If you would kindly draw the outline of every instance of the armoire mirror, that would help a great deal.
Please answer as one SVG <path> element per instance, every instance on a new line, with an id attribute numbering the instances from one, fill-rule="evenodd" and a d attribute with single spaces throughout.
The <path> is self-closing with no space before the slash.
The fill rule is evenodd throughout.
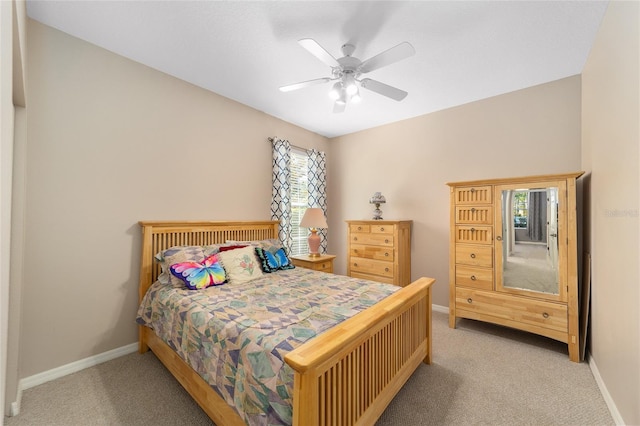
<path id="1" fill-rule="evenodd" d="M 562 244 L 559 244 L 559 221 L 563 219 L 559 195 L 560 187 L 554 184 L 543 186 L 496 186 L 496 198 L 500 200 L 500 213 L 497 222 L 501 224 L 502 235 L 498 235 L 496 243 L 497 289 L 508 292 L 537 292 L 541 298 L 562 299 L 561 289 L 562 275 L 560 257 L 564 249 Z"/>

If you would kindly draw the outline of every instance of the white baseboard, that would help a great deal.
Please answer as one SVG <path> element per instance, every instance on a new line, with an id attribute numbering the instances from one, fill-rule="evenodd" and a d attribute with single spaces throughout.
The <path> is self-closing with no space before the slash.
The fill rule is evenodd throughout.
<path id="1" fill-rule="evenodd" d="M 443 313 L 448 314 L 449 312 L 449 308 L 445 306 L 432 304 L 432 311 L 440 312 Z"/>
<path id="2" fill-rule="evenodd" d="M 616 425 L 626 425 L 616 405 L 608 391 L 608 390 L 600 374 L 594 359 L 587 352 L 586 356 L 590 368 L 601 393 L 604 399 L 611 414 Z"/>
<path id="3" fill-rule="evenodd" d="M 18 386 L 17 401 L 11 403 L 11 410 L 9 415 L 14 416 L 18 415 L 20 410 L 22 391 L 88 368 L 134 352 L 138 350 L 138 343 L 133 343 L 128 345 L 118 348 L 93 356 L 61 366 L 38 374 L 21 379 Z"/>

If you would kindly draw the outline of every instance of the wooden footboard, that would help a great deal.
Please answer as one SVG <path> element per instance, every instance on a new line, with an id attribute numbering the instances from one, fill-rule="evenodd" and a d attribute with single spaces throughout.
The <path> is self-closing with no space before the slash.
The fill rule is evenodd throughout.
<path id="1" fill-rule="evenodd" d="M 435 280 L 428 278 L 421 278 L 363 312 L 341 323 L 286 355 L 285 360 L 295 371 L 293 405 L 294 425 L 340 425 L 373 424 L 421 362 L 431 363 L 431 286 Z"/>
<path id="2" fill-rule="evenodd" d="M 435 280 L 431 278 L 420 278 L 366 310 L 323 333 L 286 355 L 285 360 L 294 370 L 293 409 L 293 425 L 309 426 L 373 424 L 421 362 L 429 364 L 431 360 L 431 286 Z M 159 274 L 159 268 L 153 259 L 155 253 L 175 245 L 201 245 L 222 243 L 229 239 L 243 240 L 277 238 L 278 223 L 272 221 L 250 222 L 139 222 L 143 229 L 143 240 L 139 294 L 141 299 Z M 243 425 L 242 419 L 201 377 L 149 328 L 140 326 L 139 351 L 151 350 L 217 425 Z"/>

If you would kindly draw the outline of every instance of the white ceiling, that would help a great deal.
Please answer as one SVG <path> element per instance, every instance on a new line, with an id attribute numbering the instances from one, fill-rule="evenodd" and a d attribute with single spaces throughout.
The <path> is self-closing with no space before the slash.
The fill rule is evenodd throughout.
<path id="1" fill-rule="evenodd" d="M 136 61 L 327 137 L 333 137 L 436 111 L 581 73 L 607 5 L 606 1 L 229 1 L 115 1 L 27 0 L 28 17 Z M 417 50 L 414 56 L 367 74 L 371 78 L 410 92 L 403 101 L 397 102 L 370 91 L 361 90 L 362 103 L 348 106 L 343 114 L 333 114 L 333 100 L 327 96 L 331 83 L 284 93 L 277 90 L 281 86 L 330 75 L 330 69 L 296 42 L 302 38 L 313 38 L 336 58 L 342 57 L 340 47 L 347 42 L 357 46 L 353 56 L 364 60 L 406 40 Z"/>

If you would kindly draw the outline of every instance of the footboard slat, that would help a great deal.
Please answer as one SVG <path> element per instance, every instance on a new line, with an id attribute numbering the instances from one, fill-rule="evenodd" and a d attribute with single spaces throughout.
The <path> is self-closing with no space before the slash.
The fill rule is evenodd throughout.
<path id="1" fill-rule="evenodd" d="M 431 334 L 430 321 L 431 300 L 430 287 L 434 279 L 421 278 L 369 309 L 344 322 L 288 354 L 284 359 L 294 370 L 294 425 L 340 425 L 373 424 L 420 363 L 430 361 L 430 344 Z M 302 401 L 297 395 L 315 395 L 318 399 L 302 408 L 296 401 Z"/>

